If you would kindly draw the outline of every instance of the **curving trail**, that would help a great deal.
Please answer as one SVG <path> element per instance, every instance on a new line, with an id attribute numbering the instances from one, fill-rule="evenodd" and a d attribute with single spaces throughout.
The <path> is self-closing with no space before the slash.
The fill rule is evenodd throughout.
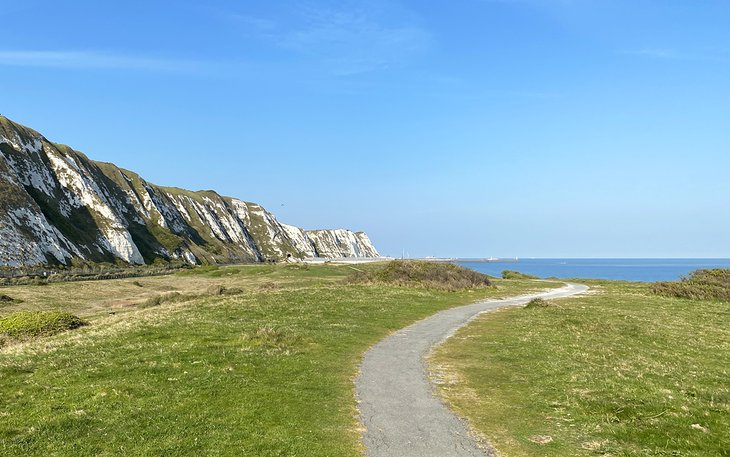
<path id="1" fill-rule="evenodd" d="M 493 455 L 487 450 L 481 449 L 469 435 L 467 428 L 434 394 L 433 388 L 428 379 L 425 357 L 433 348 L 481 313 L 503 307 L 523 304 L 536 297 L 550 299 L 567 297 L 588 291 L 588 286 L 567 283 L 565 287 L 547 292 L 501 300 L 490 300 L 442 311 L 407 327 L 382 340 L 366 352 L 356 382 L 356 393 L 359 404 L 361 422 L 365 429 L 363 438 L 368 457 L 472 457 Z"/>

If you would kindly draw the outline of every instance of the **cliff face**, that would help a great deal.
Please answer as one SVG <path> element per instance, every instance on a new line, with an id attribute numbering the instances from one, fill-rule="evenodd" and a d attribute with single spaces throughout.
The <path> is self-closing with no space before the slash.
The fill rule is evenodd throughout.
<path id="1" fill-rule="evenodd" d="M 93 262 L 124 262 L 132 264 L 150 263 L 159 260 L 183 259 L 190 263 L 251 262 L 292 257 L 377 257 L 378 253 L 366 235 L 345 230 L 326 230 L 308 231 L 281 223 L 260 205 L 222 196 L 212 191 L 190 191 L 153 185 L 134 173 L 107 163 L 96 162 L 69 147 L 52 143 L 36 132 L 0 116 L 0 267 L 45 264 L 69 264 L 75 259 Z"/>
<path id="2" fill-rule="evenodd" d="M 321 257 L 339 257 L 339 254 L 345 252 L 349 254 L 345 257 L 378 257 L 379 255 L 377 251 L 367 235 L 363 232 L 354 233 L 348 230 L 315 230 L 306 232 L 314 246 L 317 255 Z"/>

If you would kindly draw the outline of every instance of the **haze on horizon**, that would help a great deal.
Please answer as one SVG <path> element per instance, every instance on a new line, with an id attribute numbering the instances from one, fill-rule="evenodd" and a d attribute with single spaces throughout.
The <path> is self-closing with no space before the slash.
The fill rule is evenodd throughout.
<path id="1" fill-rule="evenodd" d="M 121 3 L 0 0 L 4 31 L 0 52 L 0 113 L 91 156 L 138 172 L 156 184 L 215 191 L 263 204 L 285 222 L 309 228 L 340 227 L 366 231 L 383 255 L 478 257 L 730 257 L 730 128 L 730 28 L 730 3 L 716 0 L 699 3 L 688 0 L 465 0 L 461 2 L 364 0 L 253 2 L 215 1 L 145 2 L 137 0 Z"/>

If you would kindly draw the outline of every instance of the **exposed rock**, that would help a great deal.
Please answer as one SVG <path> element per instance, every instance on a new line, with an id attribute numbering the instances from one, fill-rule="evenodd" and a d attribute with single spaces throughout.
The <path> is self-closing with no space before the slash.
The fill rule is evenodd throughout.
<path id="1" fill-rule="evenodd" d="M 379 254 L 367 235 L 362 232 L 355 233 L 349 230 L 317 230 L 307 231 L 306 234 L 313 243 L 317 256 L 322 257 L 379 257 Z"/>
<path id="2" fill-rule="evenodd" d="M 308 231 L 278 222 L 275 216 L 259 205 L 220 195 L 213 191 L 193 191 L 157 186 L 147 182 L 137 174 L 109 163 L 97 162 L 66 146 L 52 143 L 37 132 L 0 116 L 0 266 L 19 266 L 45 264 L 68 264 L 76 259 L 94 262 L 124 262 L 132 264 L 150 263 L 158 259 L 167 260 L 181 259 L 192 264 L 242 261 L 248 262 L 311 257 L 377 257 L 378 253 L 366 235 L 345 230 L 324 230 Z"/>

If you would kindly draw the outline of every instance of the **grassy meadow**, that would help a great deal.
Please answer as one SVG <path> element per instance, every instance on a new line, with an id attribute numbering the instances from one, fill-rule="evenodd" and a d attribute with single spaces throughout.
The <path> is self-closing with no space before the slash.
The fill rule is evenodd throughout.
<path id="1" fill-rule="evenodd" d="M 0 320 L 24 311 L 73 313 L 86 325 L 56 335 L 0 340 L 0 392 L 0 456 L 208 455 L 215 456 L 348 456 L 362 455 L 353 384 L 363 351 L 390 332 L 447 307 L 468 303 L 481 298 L 511 296 L 555 284 L 515 280 L 494 280 L 494 286 L 458 289 L 419 287 L 416 276 L 392 285 L 378 276 L 349 280 L 354 274 L 383 266 L 259 266 L 203 267 L 168 276 L 0 288 Z"/>
<path id="2" fill-rule="evenodd" d="M 485 314 L 460 331 L 432 354 L 430 361 L 433 377 L 443 398 L 468 421 L 477 434 L 486 438 L 502 456 L 730 456 L 730 305 L 715 288 L 720 281 L 715 271 L 693 276 L 681 283 L 656 285 L 615 282 L 587 281 L 593 286 L 590 295 Z M 706 297 L 702 300 L 679 297 Z"/>

